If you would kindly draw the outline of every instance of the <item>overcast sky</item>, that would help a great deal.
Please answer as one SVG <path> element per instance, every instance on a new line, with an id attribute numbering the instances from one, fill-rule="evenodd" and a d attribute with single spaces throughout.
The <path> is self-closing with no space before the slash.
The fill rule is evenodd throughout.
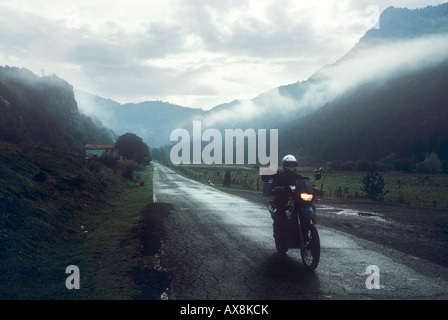
<path id="1" fill-rule="evenodd" d="M 389 6 L 414 8 L 440 4 L 448 1 L 424 0 L 351 0 L 334 1 L 322 0 L 131 0 L 124 1 L 88 0 L 67 1 L 62 0 L 0 0 L 0 64 L 27 68 L 40 75 L 54 74 L 66 80 L 76 88 L 124 103 L 160 100 L 185 106 L 207 109 L 237 99 L 249 99 L 275 87 L 305 80 L 324 65 L 334 62 L 352 48 L 368 29 L 374 26 L 380 12 Z"/>

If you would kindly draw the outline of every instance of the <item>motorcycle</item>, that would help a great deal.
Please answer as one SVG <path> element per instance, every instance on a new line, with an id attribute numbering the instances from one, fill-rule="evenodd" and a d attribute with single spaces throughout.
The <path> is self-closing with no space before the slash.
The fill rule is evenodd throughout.
<path id="1" fill-rule="evenodd" d="M 272 201 L 269 202 L 269 211 L 274 221 L 274 235 L 276 248 L 279 253 L 284 254 L 290 249 L 300 249 L 301 257 L 305 269 L 310 270 L 315 270 L 318 265 L 320 257 L 320 240 L 318 231 L 315 225 L 317 222 L 316 209 L 313 203 L 315 195 L 321 195 L 319 191 L 313 189 L 309 179 L 303 177 L 296 180 L 295 185 L 284 187 L 276 187 L 271 191 L 283 193 L 285 201 L 279 204 Z M 316 180 L 320 180 L 320 173 L 315 175 Z"/>

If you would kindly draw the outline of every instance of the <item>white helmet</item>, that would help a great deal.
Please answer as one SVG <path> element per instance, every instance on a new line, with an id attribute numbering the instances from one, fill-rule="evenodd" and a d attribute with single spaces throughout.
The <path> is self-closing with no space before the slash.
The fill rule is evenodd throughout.
<path id="1" fill-rule="evenodd" d="M 286 172 L 295 172 L 297 167 L 297 162 L 296 158 L 292 155 L 286 155 L 283 159 L 282 161 L 283 169 Z"/>

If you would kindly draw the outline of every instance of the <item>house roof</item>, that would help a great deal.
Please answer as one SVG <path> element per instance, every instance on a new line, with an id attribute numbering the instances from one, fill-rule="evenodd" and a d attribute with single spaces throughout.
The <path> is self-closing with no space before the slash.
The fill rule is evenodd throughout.
<path id="1" fill-rule="evenodd" d="M 113 144 L 86 144 L 85 148 L 90 150 L 107 149 L 114 149 L 115 147 L 115 145 Z"/>

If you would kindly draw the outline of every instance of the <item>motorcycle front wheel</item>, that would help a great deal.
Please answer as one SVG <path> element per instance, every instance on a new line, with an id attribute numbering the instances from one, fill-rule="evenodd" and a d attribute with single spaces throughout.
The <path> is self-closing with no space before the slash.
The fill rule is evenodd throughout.
<path id="1" fill-rule="evenodd" d="M 302 232 L 304 243 L 304 247 L 301 251 L 301 256 L 305 269 L 310 270 L 315 270 L 318 265 L 320 257 L 320 240 L 318 232 L 314 225 L 310 225 Z"/>
<path id="2" fill-rule="evenodd" d="M 286 253 L 288 250 L 287 240 L 284 235 L 277 235 L 275 238 L 275 242 L 276 248 L 278 253 L 282 254 L 286 254 Z"/>

